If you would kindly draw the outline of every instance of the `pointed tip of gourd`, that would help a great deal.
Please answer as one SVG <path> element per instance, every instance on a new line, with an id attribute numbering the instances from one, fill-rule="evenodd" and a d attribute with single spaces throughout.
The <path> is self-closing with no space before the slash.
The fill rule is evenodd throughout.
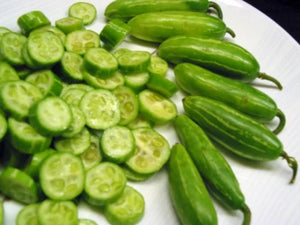
<path id="1" fill-rule="evenodd" d="M 293 157 L 289 156 L 286 152 L 283 152 L 282 155 L 283 158 L 286 159 L 287 162 L 289 166 L 293 171 L 293 173 L 292 178 L 289 183 L 292 184 L 295 182 L 297 174 L 298 168 L 298 164 L 297 160 Z"/>
<path id="2" fill-rule="evenodd" d="M 279 90 L 282 90 L 283 88 L 281 84 L 278 80 L 271 76 L 266 74 L 267 73 L 259 73 L 258 78 L 268 80 L 272 82 L 277 86 Z"/>
<path id="3" fill-rule="evenodd" d="M 244 219 L 242 225 L 250 225 L 251 219 L 251 211 L 247 205 L 245 204 L 244 203 L 242 210 L 244 217 Z"/>

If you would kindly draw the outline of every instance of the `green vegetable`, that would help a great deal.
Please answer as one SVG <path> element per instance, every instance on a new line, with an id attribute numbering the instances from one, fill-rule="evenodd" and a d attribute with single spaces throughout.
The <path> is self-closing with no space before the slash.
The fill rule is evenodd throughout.
<path id="1" fill-rule="evenodd" d="M 183 12 L 175 11 L 164 11 L 162 12 L 157 12 L 141 14 L 131 19 L 128 23 L 132 28 L 130 34 L 136 38 L 146 41 L 152 42 L 156 42 L 160 43 L 168 38 L 179 35 L 190 35 L 203 37 L 208 38 L 222 39 L 227 32 L 233 37 L 235 36 L 232 30 L 226 27 L 225 23 L 221 20 L 213 16 L 203 13 L 199 12 L 181 11 Z"/>
<path id="2" fill-rule="evenodd" d="M 38 203 L 33 203 L 28 205 L 27 205 L 20 210 L 16 218 L 16 225 L 39 225 L 37 213 L 39 205 Z"/>
<path id="3" fill-rule="evenodd" d="M 176 80 L 176 82 L 181 89 L 191 95 L 197 95 L 221 101 L 263 123 L 271 121 L 276 116 L 280 119 L 280 123 L 273 132 L 277 134 L 284 128 L 285 122 L 285 116 L 277 106 L 274 100 L 266 94 L 251 86 L 235 80 L 221 76 L 198 66 L 188 63 L 183 63 L 177 65 L 174 69 Z"/>
<path id="4" fill-rule="evenodd" d="M 250 224 L 251 213 L 246 204 L 245 199 L 238 182 L 229 164 L 219 151 L 215 147 L 201 128 L 193 121 L 185 115 L 179 115 L 175 120 L 175 128 L 181 142 L 185 147 L 203 178 L 205 182 L 210 188 L 212 192 L 220 202 L 232 209 L 238 209 L 243 211 L 244 215 L 244 220 L 243 225 Z"/>
<path id="5" fill-rule="evenodd" d="M 137 190 L 130 186 L 126 185 L 126 186 L 121 196 L 114 202 L 110 203 L 105 206 L 105 216 L 110 223 L 116 225 L 133 225 L 138 223 L 142 218 L 144 214 L 145 208 L 145 202 L 143 197 Z"/>
<path id="6" fill-rule="evenodd" d="M 85 185 L 84 189 L 85 193 L 85 198 L 87 202 L 93 205 L 99 206 L 107 204 L 113 202 L 119 198 L 122 194 L 126 185 L 127 180 L 125 174 L 122 169 L 116 164 L 109 162 L 101 162 L 101 163 L 93 167 L 86 172 Z"/>
<path id="7" fill-rule="evenodd" d="M 6 167 L 0 175 L 0 190 L 4 196 L 6 196 L 21 203 L 27 204 L 34 203 L 38 201 L 38 196 L 37 185 L 31 177 L 24 172 L 19 169 L 11 167 Z"/>
<path id="8" fill-rule="evenodd" d="M 180 144 L 175 144 L 172 149 L 168 167 L 169 175 L 169 181 L 170 193 L 174 208 L 182 224 L 189 225 L 217 225 L 217 217 L 216 212 L 211 199 L 206 188 L 204 183 L 195 165 L 187 152 L 184 147 Z"/>
<path id="9" fill-rule="evenodd" d="M 121 116 L 120 120 L 119 125 L 126 125 L 135 120 L 138 114 L 139 110 L 138 100 L 137 97 L 133 91 L 129 87 L 123 86 L 118 86 L 113 90 L 113 94 L 116 96 L 119 101 L 120 105 L 120 110 Z"/>
<path id="10" fill-rule="evenodd" d="M 89 25 L 90 24 L 96 19 L 97 11 L 96 7 L 92 4 L 87 2 L 76 2 L 69 7 L 68 13 L 70 17 L 73 17 L 78 18 L 83 20 L 83 24 L 85 25 Z"/>
<path id="11" fill-rule="evenodd" d="M 56 136 L 60 135 L 67 130 L 71 123 L 73 119 L 71 110 L 68 104 L 64 100 L 59 97 L 55 96 L 51 96 L 43 99 L 39 101 L 30 108 L 29 115 L 29 121 L 33 128 L 37 131 L 43 135 L 48 136 Z"/>
<path id="12" fill-rule="evenodd" d="M 55 26 L 61 30 L 66 34 L 70 33 L 77 30 L 81 30 L 84 29 L 83 20 L 78 18 L 72 17 L 65 17 L 55 21 Z"/>
<path id="13" fill-rule="evenodd" d="M 33 32 L 29 35 L 28 40 L 27 46 L 29 55 L 34 63 L 39 66 L 51 66 L 60 61 L 63 56 L 64 52 L 64 47 L 59 36 L 50 31 L 42 31 L 40 32 Z"/>
<path id="14" fill-rule="evenodd" d="M 198 65 L 222 75 L 226 76 L 245 82 L 250 82 L 257 78 L 269 80 L 275 83 L 279 89 L 282 89 L 281 83 L 274 78 L 259 71 L 259 64 L 253 55 L 249 51 L 238 45 L 224 40 L 206 39 L 199 37 L 194 37 L 183 35 L 182 36 L 172 37 L 165 41 L 159 46 L 158 55 L 170 63 L 178 64 L 184 62 L 189 62 Z"/>
<path id="15" fill-rule="evenodd" d="M 105 79 L 111 77 L 118 68 L 118 63 L 115 57 L 110 53 L 106 50 L 102 48 L 91 48 L 86 51 L 86 52 L 84 56 L 84 67 L 87 71 L 88 72 L 99 78 Z"/>
<path id="16" fill-rule="evenodd" d="M 287 160 L 288 164 L 293 170 L 293 175 L 290 183 L 294 183 L 297 172 L 297 162 L 295 158 L 289 156 L 283 149 L 282 143 L 280 141 L 272 132 L 263 125 L 242 113 L 223 103 L 210 99 L 198 96 L 188 96 L 183 101 L 184 109 L 188 116 L 199 124 L 212 139 L 227 149 L 242 157 L 256 161 L 263 161 L 274 160 L 281 156 L 282 157 Z"/>
<path id="17" fill-rule="evenodd" d="M 123 1 L 113 1 L 106 7 L 104 15 L 110 19 L 114 18 L 127 19 L 143 13 L 163 11 L 171 10 L 174 11 L 193 11 L 208 12 L 211 8 L 216 11 L 219 18 L 222 18 L 222 11 L 220 7 L 217 3 L 206 0 L 127 0 Z"/>
<path id="18" fill-rule="evenodd" d="M 45 16 L 43 12 L 39 11 L 31 11 L 19 17 L 17 21 L 18 25 L 20 28 L 22 33 L 26 35 L 28 35 L 31 31 L 35 29 L 43 26 L 50 25 L 50 23 L 49 19 Z"/>
<path id="19" fill-rule="evenodd" d="M 122 21 L 118 19 L 113 19 L 106 24 L 100 33 L 100 38 L 104 43 L 104 48 L 108 49 L 106 50 L 111 50 L 115 48 L 126 38 L 129 33 L 131 29 L 131 28 L 129 25 Z"/>
<path id="20" fill-rule="evenodd" d="M 86 118 L 86 125 L 90 128 L 95 129 L 99 129 L 103 130 L 107 128 L 115 125 L 119 123 L 120 119 L 120 111 L 119 102 L 117 98 L 108 90 L 102 89 L 97 89 L 92 91 L 87 92 L 82 98 L 80 102 L 80 108 L 83 112 Z"/>
<path id="21" fill-rule="evenodd" d="M 17 81 L 13 81 L 7 82 L 1 86 L 0 91 L 0 106 L 3 111 L 9 113 L 13 117 L 17 119 L 23 119 L 27 117 L 29 113 L 29 109 L 39 100 L 43 97 L 43 96 L 39 89 L 35 86 L 28 82 L 21 80 Z"/>
<path id="22" fill-rule="evenodd" d="M 4 33 L 0 40 L 1 57 L 2 56 L 3 56 L 5 61 L 9 63 L 14 66 L 20 66 L 25 64 L 24 60 L 22 56 L 22 49 L 27 39 L 24 35 L 18 33 L 12 32 L 6 32 L 8 33 Z"/>
<path id="23" fill-rule="evenodd" d="M 160 134 L 153 129 L 149 128 L 138 128 L 133 130 L 132 131 L 135 139 L 136 147 L 133 155 L 126 161 L 126 165 L 133 171 L 140 174 L 152 174 L 160 170 L 165 164 L 168 160 L 170 155 L 170 149 L 168 141 Z"/>
<path id="24" fill-rule="evenodd" d="M 13 147 L 19 151 L 25 154 L 34 154 L 43 151 L 49 147 L 51 143 L 52 139 L 53 138 L 47 137 L 46 137 L 37 132 L 31 125 L 26 122 L 17 120 L 12 117 L 11 116 L 8 120 L 9 139 Z"/>
<path id="25" fill-rule="evenodd" d="M 55 200 L 71 200 L 78 196 L 82 192 L 84 187 L 85 173 L 82 162 L 80 158 L 70 153 L 63 152 L 58 152 L 53 154 L 48 157 L 42 162 L 40 166 L 39 177 L 41 188 L 48 198 Z"/>
<path id="26" fill-rule="evenodd" d="M 40 204 L 38 208 L 38 218 L 39 224 L 44 225 L 78 225 L 78 209 L 76 205 L 71 201 L 60 201 L 47 199 L 40 203 Z"/>
<path id="27" fill-rule="evenodd" d="M 174 102 L 156 92 L 152 91 L 148 89 L 146 89 L 139 93 L 138 98 L 140 107 L 140 111 L 146 119 L 147 119 L 155 123 L 162 124 L 169 122 L 175 118 L 177 114 L 177 107 L 174 103 Z"/>

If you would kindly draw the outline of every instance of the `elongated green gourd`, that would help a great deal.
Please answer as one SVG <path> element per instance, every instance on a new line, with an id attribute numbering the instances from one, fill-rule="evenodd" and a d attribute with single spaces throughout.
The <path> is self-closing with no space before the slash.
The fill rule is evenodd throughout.
<path id="1" fill-rule="evenodd" d="M 164 11 L 162 12 L 158 12 L 146 13 L 138 15 L 131 19 L 128 23 L 131 27 L 131 32 L 130 34 L 136 38 L 146 41 L 159 43 L 165 40 L 170 37 L 178 35 L 192 35 L 199 36 L 207 38 L 211 38 L 222 39 L 228 31 L 233 37 L 235 33 L 225 26 L 227 25 L 223 21 L 213 16 L 203 13 L 199 12 L 185 11 Z"/>
<path id="2" fill-rule="evenodd" d="M 219 75 L 201 67 L 190 63 L 180 63 L 174 69 L 174 73 L 176 78 L 176 82 L 181 89 L 191 95 L 199 95 L 205 97 L 214 99 L 223 102 L 263 123 L 271 121 L 276 116 L 281 120 L 277 127 L 273 132 L 277 134 L 284 128 L 285 122 L 285 117 L 281 110 L 277 106 L 274 100 L 269 96 L 250 85 Z"/>
<path id="3" fill-rule="evenodd" d="M 178 64 L 184 62 L 189 62 L 203 67 L 221 75 L 236 79 L 243 82 L 250 82 L 257 78 L 269 80 L 275 83 L 280 90 L 282 86 L 278 80 L 264 73 L 260 72 L 260 66 L 258 62 L 252 54 L 244 48 L 237 44 L 223 40 L 211 39 L 205 39 L 200 37 L 181 35 L 182 36 L 172 37 L 166 40 L 159 46 L 158 55 L 170 63 Z"/>
<path id="4" fill-rule="evenodd" d="M 182 224 L 187 225 L 217 225 L 217 217 L 216 212 L 211 199 L 200 175 L 198 171 L 191 158 L 184 147 L 180 144 L 175 144 L 172 148 L 168 167 L 169 177 L 169 183 L 170 193 L 173 205 L 178 216 Z"/>
<path id="5" fill-rule="evenodd" d="M 283 150 L 283 146 L 281 142 L 274 133 L 273 133 L 263 125 L 246 115 L 221 102 L 203 97 L 197 96 L 189 96 L 183 99 L 184 110 L 190 118 L 200 125 L 203 130 L 215 141 L 225 148 L 244 158 L 256 161 L 266 161 L 278 159 L 280 156 L 287 160 L 288 164 L 293 170 L 293 175 L 290 182 L 293 183 L 296 177 L 297 171 L 297 162 L 295 158 L 291 157 Z"/>
<path id="6" fill-rule="evenodd" d="M 143 13 L 162 11 L 172 10 L 177 11 L 195 11 L 206 12 L 211 9 L 215 10 L 219 18 L 222 18 L 222 11 L 220 7 L 217 3 L 206 0 L 124 0 L 120 1 L 113 1 L 106 7 L 105 12 L 105 16 L 110 19 L 115 18 L 127 19 Z"/>
<path id="7" fill-rule="evenodd" d="M 180 115 L 174 120 L 175 128 L 181 142 L 185 147 L 192 159 L 201 175 L 203 176 L 205 182 L 210 188 L 212 193 L 222 203 L 230 208 L 242 210 L 244 213 L 244 225 L 250 224 L 251 213 L 246 204 L 245 199 L 238 182 L 230 166 L 222 155 L 211 142 L 203 130 L 193 121 L 185 115 Z"/>

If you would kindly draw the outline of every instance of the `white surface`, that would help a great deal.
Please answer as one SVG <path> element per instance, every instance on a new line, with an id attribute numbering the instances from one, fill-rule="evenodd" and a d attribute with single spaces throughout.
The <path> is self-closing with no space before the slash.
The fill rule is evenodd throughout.
<path id="1" fill-rule="evenodd" d="M 296 41 L 278 25 L 259 11 L 241 0 L 218 0 L 223 10 L 225 23 L 236 32 L 236 38 L 232 41 L 243 46 L 257 58 L 261 66 L 261 70 L 277 78 L 282 82 L 284 88 L 281 92 L 266 81 L 256 81 L 255 85 L 273 98 L 286 115 L 287 119 L 286 129 L 278 136 L 283 143 L 285 151 L 300 161 L 300 140 L 299 136 L 300 124 L 300 104 L 299 100 L 300 88 L 300 48 Z M 280 159 L 270 162 L 257 164 L 244 162 L 225 153 L 225 155 L 235 172 L 252 213 L 252 225 L 300 225 L 300 178 L 292 185 L 288 184 L 292 174 L 285 160 Z M 165 168 L 146 182 L 131 184 L 144 195 L 146 203 L 146 209 L 144 217 L 140 224 L 145 225 L 177 225 L 179 222 L 172 207 L 168 191 L 167 174 Z M 52 22 L 67 15 L 68 7 L 76 1 L 72 0 L 0 0 L 0 26 L 5 26 L 15 31 L 19 30 L 16 21 L 19 16 L 31 10 L 42 10 Z M 242 214 L 237 211 L 228 211 L 218 203 L 214 201 L 220 225 L 239 225 L 242 221 Z M 90 0 L 96 7 L 98 11 L 97 20 L 89 27 L 99 33 L 105 24 L 104 11 L 105 7 L 109 4 L 110 0 Z M 84 205 L 81 205 L 79 214 L 81 218 L 88 217 L 103 225 L 108 224 L 102 214 Z M 5 225 L 12 225 L 16 215 L 22 206 L 8 201 L 5 205 Z M 178 140 L 171 126 L 159 129 L 172 145 Z M 126 42 L 121 46 L 152 51 L 154 50 L 154 45 L 146 45 L 142 46 Z M 182 113 L 181 94 L 177 94 L 173 99 L 178 103 L 178 110 Z M 168 74 L 169 79 L 174 79 L 171 69 Z"/>

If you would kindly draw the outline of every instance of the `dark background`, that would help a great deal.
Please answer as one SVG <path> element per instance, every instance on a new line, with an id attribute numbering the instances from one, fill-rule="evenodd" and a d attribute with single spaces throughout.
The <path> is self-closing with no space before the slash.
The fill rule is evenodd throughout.
<path id="1" fill-rule="evenodd" d="M 299 43 L 300 43 L 300 0 L 245 0 L 247 3 L 253 6 L 265 14 L 273 20 L 278 24 L 285 30 Z"/>

